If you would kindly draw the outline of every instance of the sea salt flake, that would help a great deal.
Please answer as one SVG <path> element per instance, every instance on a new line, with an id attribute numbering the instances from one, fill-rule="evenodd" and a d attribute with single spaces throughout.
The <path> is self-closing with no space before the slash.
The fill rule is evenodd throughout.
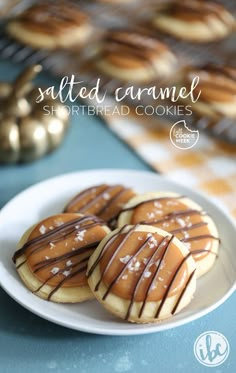
<path id="1" fill-rule="evenodd" d="M 41 234 L 45 234 L 47 230 L 48 229 L 44 226 L 46 225 L 41 225 L 39 229 L 39 231 Z"/>
<path id="2" fill-rule="evenodd" d="M 52 230 L 55 228 L 52 226 L 50 226 L 49 229 Z"/>
<path id="3" fill-rule="evenodd" d="M 139 236 L 138 239 L 138 240 L 142 241 L 143 239 L 143 238 Z"/>
<path id="4" fill-rule="evenodd" d="M 145 271 L 144 274 L 144 278 L 149 278 L 150 277 L 152 273 L 149 271 Z"/>
<path id="5" fill-rule="evenodd" d="M 143 258 L 143 263 L 146 265 L 148 261 L 148 259 L 147 258 Z"/>
<path id="6" fill-rule="evenodd" d="M 176 220 L 176 221 L 181 227 L 185 227 L 186 225 L 185 221 L 181 218 L 177 217 Z"/>
<path id="7" fill-rule="evenodd" d="M 128 275 L 123 275 L 122 278 L 122 280 L 126 280 L 128 277 Z"/>
<path id="8" fill-rule="evenodd" d="M 75 251 L 77 249 L 73 247 L 72 247 L 71 251 Z"/>
<path id="9" fill-rule="evenodd" d="M 51 258 L 49 256 L 45 256 L 45 259 L 48 260 Z"/>
<path id="10" fill-rule="evenodd" d="M 165 280 L 161 277 L 158 277 L 158 280 L 162 282 Z"/>
<path id="11" fill-rule="evenodd" d="M 109 194 L 107 193 L 103 193 L 103 199 L 108 200 L 111 198 Z"/>
<path id="12" fill-rule="evenodd" d="M 64 224 L 63 221 L 59 220 L 55 220 L 54 223 L 57 227 L 58 227 Z"/>
<path id="13" fill-rule="evenodd" d="M 83 241 L 84 240 L 84 236 L 86 232 L 86 230 L 81 230 L 83 231 L 80 231 L 76 234 L 75 241 Z"/>
<path id="14" fill-rule="evenodd" d="M 183 231 L 184 238 L 186 239 L 190 237 L 189 233 L 187 231 Z"/>
<path id="15" fill-rule="evenodd" d="M 50 245 L 50 249 L 53 249 L 55 246 L 55 244 L 51 242 L 48 244 Z"/>
<path id="16" fill-rule="evenodd" d="M 70 275 L 71 271 L 72 270 L 65 270 L 65 272 L 64 270 L 62 274 L 66 277 L 68 277 Z"/>
<path id="17" fill-rule="evenodd" d="M 155 218 L 155 214 L 152 212 L 149 213 L 148 211 L 147 216 L 150 220 L 151 219 Z"/>
<path id="18" fill-rule="evenodd" d="M 52 268 L 50 272 L 54 275 L 56 274 L 61 270 L 57 267 L 53 267 L 55 268 Z"/>
<path id="19" fill-rule="evenodd" d="M 67 268 L 68 267 L 74 264 L 73 263 L 71 260 L 70 261 L 69 259 L 66 263 Z"/>
<path id="20" fill-rule="evenodd" d="M 121 262 L 125 264 L 130 260 L 131 256 L 130 255 L 126 255 L 125 257 L 120 258 L 120 262 Z"/>
<path id="21" fill-rule="evenodd" d="M 167 288 L 167 285 L 163 285 L 164 288 Z"/>
<path id="22" fill-rule="evenodd" d="M 152 249 L 155 247 L 155 244 L 151 242 L 148 242 L 149 247 Z"/>
<path id="23" fill-rule="evenodd" d="M 162 204 L 160 202 L 156 201 L 155 200 L 154 205 L 155 207 L 159 209 L 162 208 Z"/>

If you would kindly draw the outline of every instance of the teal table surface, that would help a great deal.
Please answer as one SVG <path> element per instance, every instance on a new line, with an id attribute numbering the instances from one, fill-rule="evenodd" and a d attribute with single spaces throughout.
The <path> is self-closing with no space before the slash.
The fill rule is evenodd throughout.
<path id="1" fill-rule="evenodd" d="M 50 372 L 106 373 L 119 372 L 151 373 L 198 372 L 232 373 L 236 372 L 236 324 L 235 320 L 236 298 L 235 294 L 216 310 L 205 316 L 184 326 L 167 331 L 148 335 L 125 337 L 108 337 L 82 333 L 64 328 L 45 321 L 26 310 L 10 298 L 4 291 L 0 288 L 0 373 L 10 373 L 21 372 L 25 373 Z M 131 151 L 127 146 L 114 136 L 99 118 L 92 116 L 73 115 L 71 124 L 71 128 L 61 148 L 44 158 L 34 163 L 22 165 L 0 167 L 0 208 L 4 205 L 8 200 L 29 186 L 42 180 L 64 173 L 88 169 L 105 168 L 124 168 L 142 170 L 149 170 L 148 166 Z M 199 363 L 194 354 L 193 349 L 195 340 L 201 333 L 214 330 L 222 333 L 227 339 L 230 345 L 230 353 L 228 359 L 221 365 L 209 368 Z M 0 80 L 13 78 L 20 69 L 8 62 L 0 62 Z M 58 83 L 45 73 L 40 78 L 40 83 L 51 85 Z"/>

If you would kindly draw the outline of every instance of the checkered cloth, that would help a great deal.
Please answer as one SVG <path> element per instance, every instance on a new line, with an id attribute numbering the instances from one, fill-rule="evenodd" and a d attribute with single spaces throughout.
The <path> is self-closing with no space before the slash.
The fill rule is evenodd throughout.
<path id="1" fill-rule="evenodd" d="M 138 117 L 133 114 L 128 116 L 110 115 L 106 115 L 105 120 L 110 129 L 114 132 L 123 140 L 143 159 L 155 170 L 164 174 L 173 180 L 186 185 L 194 189 L 202 191 L 214 198 L 217 202 L 226 206 L 231 214 L 236 218 L 236 146 L 219 141 L 209 137 L 201 130 L 198 143 L 192 148 L 187 150 L 182 150 L 177 148 L 171 143 L 169 134 L 171 126 L 156 119 L 149 117 Z"/>

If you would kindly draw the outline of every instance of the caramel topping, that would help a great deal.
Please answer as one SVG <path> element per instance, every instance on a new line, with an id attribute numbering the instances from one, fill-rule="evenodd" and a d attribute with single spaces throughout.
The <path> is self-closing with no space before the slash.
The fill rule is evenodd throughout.
<path id="1" fill-rule="evenodd" d="M 225 24 L 231 26 L 232 22 L 231 16 L 225 8 L 219 4 L 211 2 L 207 2 L 196 0 L 188 0 L 186 1 L 174 1 L 168 4 L 164 7 L 162 12 L 167 15 L 184 21 L 191 22 L 201 22 L 203 21 L 208 22 L 210 28 L 210 22 L 212 18 L 216 18 Z"/>
<path id="2" fill-rule="evenodd" d="M 131 224 L 146 224 L 154 226 L 169 232 L 177 237 L 180 241 L 184 242 L 187 247 L 191 252 L 195 260 L 200 260 L 211 252 L 214 240 L 219 238 L 212 236 L 210 228 L 204 218 L 207 214 L 201 210 L 191 209 L 182 201 L 180 196 L 178 197 L 163 197 L 144 201 L 130 208 L 122 210 L 125 211 L 129 210 L 133 211 L 131 219 Z"/>
<path id="3" fill-rule="evenodd" d="M 30 7 L 17 17 L 16 19 L 26 25 L 33 30 L 57 35 L 59 33 L 67 31 L 72 31 L 73 28 L 81 25 L 88 22 L 88 16 L 79 10 L 71 4 L 61 3 L 58 4 L 54 3 L 43 3 L 39 4 L 36 4 Z"/>
<path id="4" fill-rule="evenodd" d="M 185 78 L 186 86 L 190 86 L 192 81 L 193 77 L 199 76 L 200 80 L 198 85 L 196 88 L 196 96 L 201 90 L 200 101 L 208 103 L 214 102 L 229 103 L 236 103 L 236 69 L 232 67 L 222 66 L 206 65 L 200 69 L 194 68 L 188 71 Z"/>
<path id="5" fill-rule="evenodd" d="M 120 185 L 111 186 L 104 184 L 101 185 L 92 187 L 85 190 L 80 193 L 74 197 L 64 209 L 65 212 L 80 212 L 86 214 L 92 214 L 98 216 L 103 220 L 107 222 L 112 228 L 116 222 L 117 217 L 119 213 L 123 207 L 135 194 L 130 188 L 126 188 Z"/>
<path id="6" fill-rule="evenodd" d="M 135 32 L 123 31 L 111 31 L 107 36 L 103 42 L 102 49 L 102 56 L 107 60 L 113 64 L 119 66 L 127 68 L 148 66 L 149 68 L 151 67 L 156 73 L 155 61 L 161 54 L 166 52 L 170 52 L 167 46 L 156 39 L 152 37 Z"/>
<path id="7" fill-rule="evenodd" d="M 49 295 L 49 299 L 55 291 L 62 287 L 70 287 L 85 286 L 87 283 L 86 276 L 87 262 L 90 256 L 107 233 L 103 227 L 104 223 L 99 219 L 93 216 L 88 216 L 80 217 L 76 214 L 60 214 L 48 218 L 42 221 L 36 226 L 30 234 L 27 241 L 20 250 L 16 251 L 13 260 L 14 262 L 23 255 L 24 259 L 18 266 L 18 268 L 26 263 L 30 269 L 42 284 L 36 292 L 40 290 L 45 283 L 55 288 Z"/>
<path id="8" fill-rule="evenodd" d="M 95 262 L 88 272 L 88 276 L 91 276 L 95 268 L 99 265 L 101 276 L 95 287 L 96 292 L 99 288 L 102 281 L 108 287 L 103 297 L 103 301 L 111 293 L 130 301 L 126 316 L 128 320 L 134 302 L 142 302 L 142 306 L 139 313 L 140 318 L 147 302 L 154 302 L 161 301 L 155 316 L 157 319 L 167 298 L 176 294 L 180 294 L 172 311 L 174 313 L 194 273 L 189 274 L 186 261 L 190 254 L 185 257 L 173 241 L 173 235 L 168 235 L 164 237 L 157 233 L 142 232 L 138 230 L 139 226 L 129 227 L 126 226 L 121 229 L 107 241 Z"/>

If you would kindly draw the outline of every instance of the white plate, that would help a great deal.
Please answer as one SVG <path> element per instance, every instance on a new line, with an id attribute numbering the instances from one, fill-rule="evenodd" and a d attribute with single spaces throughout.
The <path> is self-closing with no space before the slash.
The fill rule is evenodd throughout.
<path id="1" fill-rule="evenodd" d="M 127 335 L 151 333 L 179 326 L 205 315 L 223 303 L 235 290 L 236 271 L 234 249 L 235 245 L 236 229 L 234 222 L 226 213 L 205 197 L 154 173 L 125 170 L 97 170 L 68 174 L 53 178 L 35 185 L 21 193 L 10 201 L 2 210 L 0 216 L 0 284 L 10 296 L 23 306 L 34 313 L 48 320 L 73 329 L 100 334 L 115 335 Z M 133 187 L 139 192 L 158 190 L 173 191 L 192 198 L 206 209 L 216 222 L 222 241 L 219 257 L 213 269 L 198 281 L 197 291 L 193 300 L 189 306 L 172 318 L 156 324 L 138 325 L 123 322 L 111 315 L 95 300 L 75 305 L 61 305 L 43 300 L 28 291 L 20 280 L 11 259 L 17 243 L 24 231 L 35 222 L 49 215 L 60 212 L 68 200 L 81 189 L 104 182 L 111 183 L 119 183 Z"/>

